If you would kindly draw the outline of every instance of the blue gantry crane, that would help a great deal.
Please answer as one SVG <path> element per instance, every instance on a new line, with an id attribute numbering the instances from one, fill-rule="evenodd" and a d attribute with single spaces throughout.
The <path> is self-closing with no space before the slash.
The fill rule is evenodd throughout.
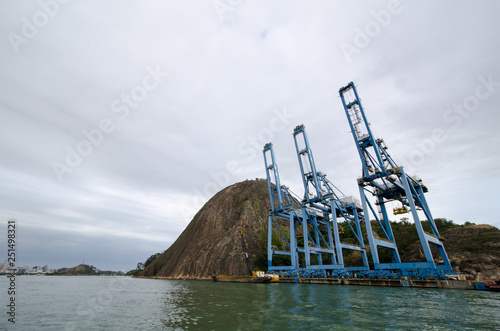
<path id="1" fill-rule="evenodd" d="M 331 277 L 350 276 L 349 272 L 369 270 L 367 256 L 363 241 L 359 214 L 362 206 L 351 197 L 346 197 L 327 179 L 325 174 L 317 171 L 304 126 L 299 124 L 294 131 L 294 140 L 305 191 L 304 198 L 301 202 L 287 187 L 281 184 L 273 147 L 271 143 L 266 144 L 263 151 L 271 206 L 269 213 L 268 232 L 268 272 L 287 271 L 289 275 L 299 275 L 309 277 Z M 357 240 L 357 244 L 350 244 L 342 243 L 339 234 L 338 219 L 344 221 L 351 230 Z M 345 267 L 344 262 L 344 250 L 352 250 L 360 252 L 362 265 Z M 280 241 L 286 243 L 284 248 L 279 249 L 272 243 Z M 275 235 L 279 235 L 280 239 L 276 240 Z"/>
<path id="2" fill-rule="evenodd" d="M 280 182 L 279 172 L 274 153 L 273 145 L 269 143 L 264 146 L 263 153 L 266 171 L 267 182 L 271 205 L 268 218 L 268 272 L 275 272 L 289 271 L 292 273 L 299 269 L 295 231 L 297 222 L 300 222 L 299 213 L 300 209 L 300 205 L 297 199 L 289 189 Z M 278 242 L 284 242 L 286 247 L 277 248 L 273 244 L 274 231 L 279 235 Z"/>
<path id="3" fill-rule="evenodd" d="M 344 276 L 350 271 L 368 271 L 368 261 L 361 230 L 359 213 L 361 206 L 351 197 L 347 197 L 328 180 L 325 174 L 317 170 L 304 125 L 299 125 L 294 130 L 294 141 L 304 188 L 304 198 L 302 202 L 302 224 L 311 224 L 307 227 L 303 227 L 304 238 L 308 235 L 311 241 L 304 240 L 305 268 L 316 270 L 330 270 L 329 275 Z M 341 243 L 337 219 L 344 221 L 353 233 L 356 240 L 356 245 Z M 346 267 L 344 263 L 344 250 L 353 250 L 361 253 L 362 265 Z M 316 256 L 316 264 L 312 263 L 311 256 Z M 323 254 L 327 257 L 329 262 L 323 261 Z M 326 233 L 327 239 L 321 234 Z"/>
<path id="4" fill-rule="evenodd" d="M 391 157 L 383 140 L 373 136 L 355 87 L 352 82 L 339 90 L 340 95 L 362 164 L 362 175 L 358 180 L 361 205 L 352 197 L 346 197 L 329 181 L 324 173 L 317 171 L 304 125 L 296 126 L 293 134 L 304 190 L 304 199 L 300 199 L 281 183 L 272 144 L 266 144 L 263 151 L 271 205 L 268 227 L 268 271 L 308 277 L 365 277 L 384 278 L 407 277 L 415 278 L 446 277 L 444 273 L 453 273 L 446 251 L 424 195 L 428 191 L 420 178 L 407 174 L 402 166 L 398 166 Z M 393 208 L 394 215 L 410 213 L 415 225 L 426 262 L 402 262 L 391 225 L 387 205 L 394 202 L 400 203 L 400 207 Z M 348 226 L 355 238 L 355 244 L 347 244 L 340 241 L 339 221 Z M 345 266 L 344 253 L 349 250 L 360 252 L 362 263 L 358 266 Z M 367 254 L 363 238 L 364 233 L 368 239 L 374 270 L 369 270 Z M 381 260 L 383 249 L 390 253 L 389 260 Z M 426 232 L 421 221 L 428 220 L 430 229 Z M 434 257 L 431 247 L 435 247 L 442 260 Z M 365 224 L 365 231 L 360 227 Z"/>
<path id="5" fill-rule="evenodd" d="M 453 272 L 441 238 L 424 195 L 427 189 L 420 178 L 408 175 L 402 166 L 398 166 L 391 157 L 383 140 L 375 138 L 372 132 L 354 84 L 352 82 L 341 88 L 339 92 L 343 105 L 362 165 L 362 177 L 358 179 L 359 190 L 362 203 L 366 229 L 376 276 L 384 276 L 393 275 L 395 271 L 401 276 L 406 276 L 418 278 L 439 277 L 445 277 L 444 272 Z M 395 215 L 409 212 L 414 222 L 425 258 L 425 262 L 402 262 L 398 250 L 389 219 L 387 204 L 394 201 L 398 202 L 402 206 L 392 209 Z M 392 257 L 391 261 L 380 262 L 379 248 L 388 249 Z M 432 245 L 436 248 L 442 259 L 439 265 L 434 257 L 431 249 Z M 426 232 L 421 224 L 426 219 L 430 226 L 430 232 Z M 373 216 L 374 224 L 379 230 L 377 236 L 370 221 Z M 375 201 L 371 202 L 368 196 L 373 196 Z M 423 214 L 424 220 L 419 214 L 419 210 Z"/>

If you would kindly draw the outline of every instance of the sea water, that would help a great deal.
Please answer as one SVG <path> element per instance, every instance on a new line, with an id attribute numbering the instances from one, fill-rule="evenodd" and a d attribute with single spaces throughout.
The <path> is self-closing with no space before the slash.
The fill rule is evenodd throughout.
<path id="1" fill-rule="evenodd" d="M 482 330 L 500 330 L 500 293 L 480 291 L 331 285 L 218 283 L 209 281 L 197 281 L 137 279 L 127 277 L 43 276 L 16 276 L 15 324 L 8 321 L 9 283 L 6 276 L 0 276 L 0 287 L 2 306 L 0 318 L 0 330 L 267 330 Z"/>

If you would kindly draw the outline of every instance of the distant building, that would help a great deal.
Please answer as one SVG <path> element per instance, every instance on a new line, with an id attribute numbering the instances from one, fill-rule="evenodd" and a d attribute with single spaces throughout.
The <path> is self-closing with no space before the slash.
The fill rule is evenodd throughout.
<path id="1" fill-rule="evenodd" d="M 7 262 L 8 262 L 6 259 L 5 263 L 1 264 L 0 265 L 0 273 L 6 273 L 7 271 L 7 264 L 8 266 Z"/>
<path id="2" fill-rule="evenodd" d="M 32 274 L 37 275 L 42 274 L 53 273 L 57 270 L 53 268 L 49 268 L 48 265 L 43 266 L 35 266 L 32 268 L 28 266 L 16 267 L 12 269 L 9 269 L 10 267 L 7 259 L 4 263 L 0 263 L 0 274 L 14 273 L 19 275 L 28 274 L 26 275 Z"/>

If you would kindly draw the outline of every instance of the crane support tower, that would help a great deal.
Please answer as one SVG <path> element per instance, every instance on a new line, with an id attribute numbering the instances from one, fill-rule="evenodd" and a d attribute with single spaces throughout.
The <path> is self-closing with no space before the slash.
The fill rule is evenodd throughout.
<path id="1" fill-rule="evenodd" d="M 415 176 L 409 176 L 402 166 L 398 166 L 387 152 L 387 147 L 382 139 L 376 139 L 373 135 L 353 82 L 341 88 L 339 92 L 350 127 L 362 164 L 362 177 L 358 179 L 359 190 L 362 203 L 367 234 L 376 275 L 381 276 L 393 275 L 394 270 L 402 276 L 408 276 L 418 278 L 445 277 L 444 272 L 452 273 L 452 269 L 441 238 L 424 195 L 427 190 L 421 179 Z M 426 262 L 402 262 L 398 250 L 390 222 L 386 203 L 396 201 L 402 206 L 393 210 L 395 215 L 410 212 L 418 234 Z M 380 262 L 379 248 L 386 249 L 391 253 L 391 261 Z M 442 260 L 442 264 L 437 264 L 431 250 L 431 245 L 437 248 Z M 430 226 L 430 232 L 425 232 L 421 222 L 426 219 Z M 376 236 L 370 220 L 373 216 L 374 224 L 382 235 Z M 369 195 L 374 197 L 375 203 L 370 202 Z M 423 214 L 424 219 L 418 214 Z"/>
<path id="2" fill-rule="evenodd" d="M 325 174 L 317 170 L 304 125 L 299 125 L 294 130 L 293 135 L 302 179 L 304 187 L 304 198 L 302 202 L 303 236 L 309 236 L 310 241 L 304 240 L 305 269 L 313 269 L 332 270 L 331 274 L 335 276 L 344 276 L 347 271 L 369 271 L 366 249 L 364 245 L 360 223 L 359 213 L 362 207 L 354 198 L 343 195 L 327 178 Z M 357 241 L 355 245 L 342 243 L 340 239 L 338 220 L 344 221 L 349 227 Z M 353 250 L 361 253 L 362 265 L 346 267 L 344 263 L 344 250 Z M 324 255 L 328 256 L 329 264 L 322 260 Z M 312 263 L 312 256 L 316 256 L 317 265 Z M 326 233 L 329 238 L 324 238 L 322 233 Z"/>
<path id="3" fill-rule="evenodd" d="M 278 168 L 275 159 L 273 145 L 269 143 L 264 146 L 263 153 L 271 207 L 268 218 L 268 272 L 285 271 L 295 272 L 298 268 L 298 263 L 296 239 L 295 233 L 296 223 L 300 221 L 298 213 L 300 206 L 293 194 L 286 186 L 281 186 Z M 283 248 L 279 249 L 273 245 L 273 233 L 277 232 L 278 236 L 277 242 L 285 242 L 287 248 Z M 288 221 L 288 228 L 286 225 Z"/>

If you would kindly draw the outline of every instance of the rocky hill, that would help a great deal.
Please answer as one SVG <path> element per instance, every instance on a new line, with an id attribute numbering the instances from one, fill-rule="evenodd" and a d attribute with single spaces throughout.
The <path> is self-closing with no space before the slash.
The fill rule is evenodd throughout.
<path id="1" fill-rule="evenodd" d="M 270 205 L 266 180 L 254 180 L 237 183 L 222 190 L 206 203 L 175 242 L 149 266 L 143 271 L 142 275 L 148 277 L 157 277 L 195 279 L 207 279 L 216 274 L 232 276 L 248 276 L 256 265 L 258 257 L 262 255 L 266 242 L 266 235 L 268 212 Z"/>
<path id="2" fill-rule="evenodd" d="M 208 279 L 213 275 L 244 276 L 249 275 L 252 269 L 266 269 L 267 255 L 267 229 L 268 211 L 270 206 L 266 180 L 253 180 L 237 183 L 222 190 L 206 203 L 175 242 L 164 252 L 143 270 L 136 274 L 148 277 L 156 277 L 194 279 Z M 435 219 L 436 223 L 445 242 L 445 248 L 452 265 L 456 271 L 464 272 L 474 276 L 479 273 L 488 277 L 500 277 L 500 230 L 490 225 L 477 225 L 470 223 L 463 226 L 444 219 Z M 402 260 L 406 262 L 418 262 L 424 259 L 414 224 L 407 222 L 391 222 Z M 348 243 L 354 239 L 347 225 L 340 223 L 342 241 Z M 360 255 L 352 254 L 345 257 L 346 264 L 359 265 Z M 428 222 L 423 222 L 424 228 L 429 227 Z M 381 253 L 381 260 L 385 257 Z M 277 247 L 281 244 L 276 242 Z"/>

